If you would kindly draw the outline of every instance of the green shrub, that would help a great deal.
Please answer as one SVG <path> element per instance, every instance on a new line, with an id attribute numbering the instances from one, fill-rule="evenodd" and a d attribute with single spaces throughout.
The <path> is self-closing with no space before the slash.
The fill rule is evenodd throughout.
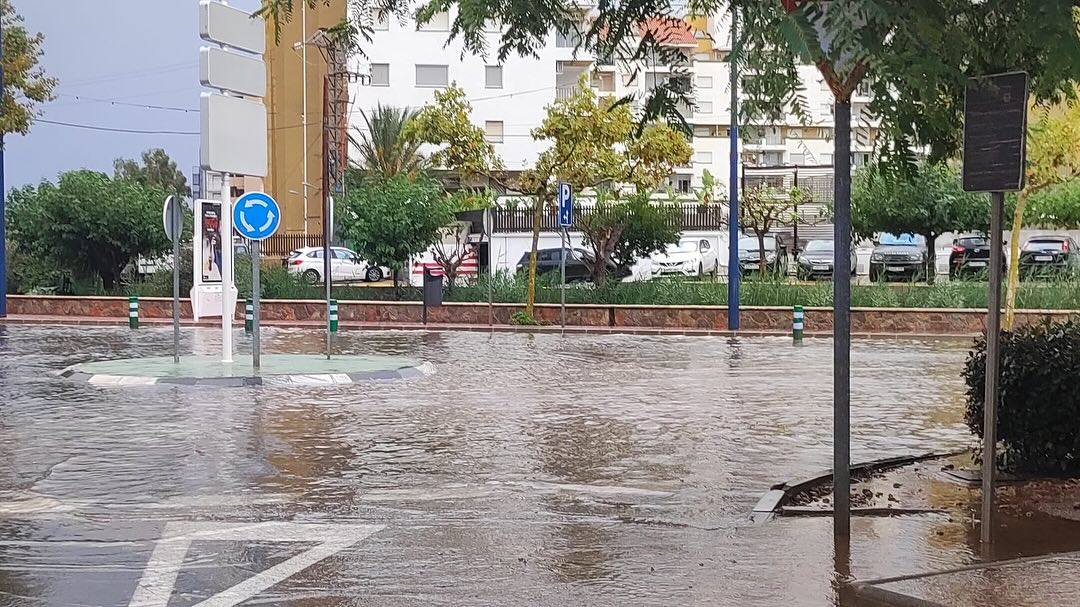
<path id="1" fill-rule="evenodd" d="M 1080 323 L 1070 321 L 1061 323 L 1044 323 L 1003 332 L 1001 342 L 1000 401 L 998 415 L 999 466 L 1006 470 L 1028 473 L 1080 473 L 1080 392 L 1076 388 L 1080 383 Z M 963 375 L 968 387 L 965 420 L 971 431 L 981 437 L 983 433 L 986 349 L 985 340 L 980 338 L 967 359 Z"/>

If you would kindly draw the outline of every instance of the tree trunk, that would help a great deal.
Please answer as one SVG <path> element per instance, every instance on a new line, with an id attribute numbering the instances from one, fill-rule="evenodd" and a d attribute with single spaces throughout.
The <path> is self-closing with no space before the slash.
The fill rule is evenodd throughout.
<path id="1" fill-rule="evenodd" d="M 120 271 L 111 268 L 109 269 L 103 269 L 99 271 L 99 275 L 102 281 L 103 290 L 109 294 L 113 294 L 120 281 Z"/>
<path id="2" fill-rule="evenodd" d="M 759 261 L 759 270 L 762 277 L 764 277 L 767 271 L 767 263 L 765 249 L 764 250 L 765 231 L 755 230 L 755 233 L 757 237 L 759 246 L 758 251 L 760 256 Z"/>
<path id="3" fill-rule="evenodd" d="M 400 265 L 394 265 L 392 270 L 392 274 L 394 287 L 394 299 L 400 302 L 402 294 L 400 280 Z"/>
<path id="4" fill-rule="evenodd" d="M 1009 330 L 1013 329 L 1017 293 L 1019 285 L 1019 266 L 1018 262 L 1019 254 L 1020 234 L 1023 224 L 1023 214 L 1026 206 L 1027 192 L 1021 192 L 1018 197 L 1013 219 L 1009 247 L 1008 273 L 1005 306 L 1005 316 L 1003 324 L 1004 329 Z M 1001 238 L 1002 234 L 989 234 L 989 238 Z M 1000 263 L 1001 260 L 991 260 L 991 263 Z"/>
<path id="5" fill-rule="evenodd" d="M 543 207 L 544 201 L 543 190 L 537 192 L 534 208 L 532 232 L 532 238 L 529 263 L 528 282 L 526 307 L 525 312 L 530 318 L 534 318 L 534 310 L 536 298 L 536 281 L 537 259 L 538 244 L 543 214 Z"/>
<path id="6" fill-rule="evenodd" d="M 928 285 L 934 284 L 936 276 L 936 247 L 935 247 L 937 235 L 934 234 L 924 235 L 927 242 L 927 260 L 925 272 L 926 272 L 925 278 Z"/>

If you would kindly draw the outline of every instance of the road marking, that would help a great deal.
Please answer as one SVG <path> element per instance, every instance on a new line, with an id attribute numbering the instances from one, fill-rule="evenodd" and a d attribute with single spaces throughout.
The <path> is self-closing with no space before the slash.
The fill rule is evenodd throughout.
<path id="1" fill-rule="evenodd" d="M 158 541 L 128 607 L 167 607 L 186 554 L 193 540 L 231 541 L 318 542 L 314 547 L 267 569 L 199 603 L 196 607 L 233 607 L 320 561 L 353 545 L 382 529 L 381 525 L 313 524 L 272 521 L 261 523 L 175 522 L 166 524 L 162 539 Z"/>

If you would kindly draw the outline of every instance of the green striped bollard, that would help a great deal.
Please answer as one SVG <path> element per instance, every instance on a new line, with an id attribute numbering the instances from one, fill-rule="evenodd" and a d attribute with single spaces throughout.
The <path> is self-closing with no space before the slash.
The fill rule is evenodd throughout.
<path id="1" fill-rule="evenodd" d="M 338 312 L 338 302 L 335 300 L 330 300 L 329 307 L 329 329 L 332 334 L 338 332 L 339 323 Z"/>
<path id="2" fill-rule="evenodd" d="M 793 340 L 795 343 L 799 343 L 803 340 L 804 322 L 804 311 L 803 306 L 797 305 L 793 307 L 793 319 L 792 332 Z"/>
<path id="3" fill-rule="evenodd" d="M 253 331 L 253 324 L 254 316 L 253 303 L 251 299 L 246 300 L 245 313 L 245 332 L 250 335 Z"/>
<path id="4" fill-rule="evenodd" d="M 139 327 L 139 306 L 137 297 L 131 296 L 133 297 L 129 297 L 129 328 L 136 329 Z"/>

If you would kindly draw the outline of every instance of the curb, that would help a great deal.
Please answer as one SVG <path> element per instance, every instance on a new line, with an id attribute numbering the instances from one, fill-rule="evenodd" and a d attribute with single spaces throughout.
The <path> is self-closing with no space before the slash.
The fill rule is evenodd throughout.
<path id="1" fill-rule="evenodd" d="M 348 385 L 370 380 L 386 380 L 411 378 L 432 374 L 435 368 L 429 363 L 424 363 L 419 366 L 388 370 L 346 373 L 318 374 L 282 374 L 262 376 L 236 376 L 205 378 L 187 377 L 164 377 L 134 376 L 87 373 L 72 367 L 59 372 L 59 376 L 73 381 L 102 386 L 188 386 L 211 387 L 250 387 L 257 386 L 280 387 L 287 386 Z"/>
<path id="2" fill-rule="evenodd" d="M 831 482 L 833 475 L 832 469 L 827 469 L 813 476 L 781 483 L 772 486 L 759 500 L 750 513 L 751 520 L 755 522 L 765 522 L 775 517 L 793 497 L 804 491 Z M 918 455 L 891 457 L 855 464 L 850 467 L 851 475 L 877 472 L 904 466 L 912 463 L 962 454 L 964 450 L 945 453 L 926 453 Z M 863 512 L 856 508 L 851 510 L 852 514 L 880 515 L 879 509 L 867 509 Z M 914 513 L 909 509 L 895 509 L 895 514 L 905 514 Z M 797 514 L 811 514 L 804 511 Z M 822 515 L 828 512 L 823 510 Z"/>

